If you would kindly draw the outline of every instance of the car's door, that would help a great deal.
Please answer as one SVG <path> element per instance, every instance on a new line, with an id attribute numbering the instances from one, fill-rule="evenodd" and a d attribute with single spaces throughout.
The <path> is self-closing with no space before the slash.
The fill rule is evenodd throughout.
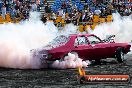
<path id="1" fill-rule="evenodd" d="M 92 47 L 92 51 L 91 49 L 92 54 L 92 58 L 95 59 L 101 59 L 109 57 L 110 44 L 108 43 L 104 43 L 96 36 L 92 36 L 94 35 L 90 36 L 87 37 L 89 42 Z"/>
<path id="2" fill-rule="evenodd" d="M 93 58 L 91 58 L 92 53 L 90 52 L 92 48 L 93 47 L 89 45 L 88 42 L 87 37 L 85 36 L 77 36 L 74 43 L 74 51 L 78 53 L 79 57 L 85 60 L 89 60 Z"/>

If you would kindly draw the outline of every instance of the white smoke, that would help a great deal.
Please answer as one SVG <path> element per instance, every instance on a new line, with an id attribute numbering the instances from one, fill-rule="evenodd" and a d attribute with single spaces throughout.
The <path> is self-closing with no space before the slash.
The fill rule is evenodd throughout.
<path id="1" fill-rule="evenodd" d="M 43 24 L 39 19 L 39 16 L 41 16 L 37 13 L 35 12 L 30 14 L 30 19 L 26 21 L 24 21 L 19 24 L 8 23 L 4 24 L 0 24 L 0 36 L 1 34 L 0 41 L 0 48 L 1 46 L 0 53 L 0 67 L 20 68 L 22 69 L 27 68 L 40 68 L 40 63 L 39 59 L 33 58 L 30 55 L 30 50 L 33 49 L 37 48 L 41 46 L 43 46 L 47 44 L 55 37 L 56 37 L 57 29 L 54 25 L 50 25 L 53 23 L 47 23 L 47 25 Z"/>
<path id="2" fill-rule="evenodd" d="M 45 24 L 43 24 L 40 20 L 40 14 L 35 12 L 31 13 L 30 12 L 30 16 L 29 20 L 23 21 L 17 24 L 10 23 L 0 24 L 0 36 L 1 34 L 0 41 L 0 48 L 1 46 L 0 53 L 0 67 L 18 68 L 23 69 L 31 68 L 32 69 L 38 69 L 42 67 L 46 68 L 49 65 L 45 62 L 41 62 L 40 58 L 33 58 L 32 54 L 31 54 L 30 50 L 39 48 L 46 45 L 51 41 L 57 36 L 64 33 L 65 31 L 65 34 L 75 33 L 76 28 L 71 24 L 70 25 L 72 25 L 72 28 L 69 28 L 69 26 L 68 24 L 62 32 L 58 32 L 58 30 L 53 23 L 54 22 L 48 22 Z M 71 68 L 75 68 L 75 67 L 87 65 L 85 62 L 78 58 L 76 58 L 76 63 L 78 63 L 78 65 L 72 60 L 70 59 L 66 60 L 70 64 L 68 68 Z M 65 67 L 65 61 L 61 61 L 63 62 L 59 62 L 59 67 L 61 67 L 66 68 L 68 67 Z M 76 55 L 68 54 L 70 55 L 69 58 L 70 58 Z M 76 66 L 71 66 L 71 64 L 73 64 Z M 56 63 L 57 63 L 57 61 L 53 62 Z M 73 28 L 75 30 L 72 30 Z M 79 64 L 80 63 L 82 64 Z"/>
<path id="3" fill-rule="evenodd" d="M 103 39 L 108 35 L 115 35 L 116 36 L 115 39 L 116 42 L 130 42 L 132 40 L 131 35 L 132 37 L 132 30 L 131 32 L 132 26 L 132 20 L 131 16 L 123 17 L 122 17 L 117 13 L 115 14 L 113 14 L 113 22 L 100 24 L 101 25 L 96 26 L 94 31 L 92 33 L 98 36 Z"/>
<path id="4" fill-rule="evenodd" d="M 4 24 L 0 24 L 0 48 L 1 46 L 0 53 L 0 67 L 20 68 L 22 69 L 31 68 L 36 69 L 41 68 L 41 63 L 40 59 L 36 58 L 32 58 L 30 51 L 31 49 L 35 49 L 43 46 L 47 44 L 58 35 L 61 34 L 69 34 L 78 33 L 77 28 L 77 27 L 72 24 L 70 24 L 66 25 L 64 29 L 62 31 L 58 32 L 57 28 L 54 26 L 53 22 L 48 22 L 45 24 L 44 24 L 40 21 L 39 14 L 34 12 L 30 14 L 30 19 L 26 21 L 21 22 L 17 24 L 9 23 Z M 107 23 L 101 24 L 95 28 L 95 30 L 91 33 L 93 33 L 102 38 L 104 38 L 107 36 L 105 35 L 115 34 L 116 36 L 116 41 L 119 42 L 129 42 L 132 40 L 131 35 L 132 37 L 132 30 L 131 32 L 132 25 L 132 21 L 131 16 L 127 17 L 120 17 L 119 14 L 114 14 L 113 17 L 114 17 L 114 21 L 110 23 Z M 84 62 L 84 61 L 75 55 L 69 53 L 68 56 L 65 57 L 63 61 L 58 61 L 58 60 L 53 63 L 52 66 L 63 69 L 66 68 L 86 67 L 89 63 Z M 43 63 L 46 67 L 46 63 L 44 62 Z"/>
<path id="5" fill-rule="evenodd" d="M 90 66 L 90 62 L 86 61 L 88 62 L 81 60 L 83 59 L 79 58 L 77 54 L 68 53 L 68 55 L 63 58 L 65 60 L 59 61 L 61 60 L 57 60 L 50 66 L 53 68 L 61 69 L 72 68 L 84 67 L 88 67 L 89 64 Z"/>
<path id="6" fill-rule="evenodd" d="M 58 32 L 61 34 L 66 35 L 69 34 L 67 35 L 71 34 L 75 34 L 79 33 L 78 28 L 78 27 L 71 23 L 66 25 L 65 25 L 63 29 Z"/>

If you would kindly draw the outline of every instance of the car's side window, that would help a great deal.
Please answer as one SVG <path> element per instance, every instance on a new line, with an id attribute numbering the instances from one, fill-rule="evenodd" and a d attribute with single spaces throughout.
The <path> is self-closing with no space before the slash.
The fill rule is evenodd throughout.
<path id="1" fill-rule="evenodd" d="M 97 44 L 101 42 L 97 37 L 93 36 L 89 36 L 88 39 L 91 45 L 92 44 Z"/>
<path id="2" fill-rule="evenodd" d="M 74 46 L 81 45 L 88 44 L 88 42 L 86 38 L 87 37 L 82 36 L 84 37 L 77 37 L 75 40 Z"/>

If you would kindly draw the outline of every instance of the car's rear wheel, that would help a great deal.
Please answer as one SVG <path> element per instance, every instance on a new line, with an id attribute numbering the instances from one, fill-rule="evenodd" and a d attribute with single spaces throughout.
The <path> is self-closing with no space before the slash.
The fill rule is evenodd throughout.
<path id="1" fill-rule="evenodd" d="M 118 48 L 116 51 L 116 57 L 118 62 L 121 63 L 124 61 L 124 55 L 123 48 Z"/>

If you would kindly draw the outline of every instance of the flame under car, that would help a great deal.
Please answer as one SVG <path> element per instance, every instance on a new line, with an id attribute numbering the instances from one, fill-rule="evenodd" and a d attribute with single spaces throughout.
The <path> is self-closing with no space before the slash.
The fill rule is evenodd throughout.
<path id="1" fill-rule="evenodd" d="M 77 53 L 79 57 L 83 59 L 84 60 L 91 60 L 100 61 L 101 59 L 112 58 L 116 58 L 118 62 L 123 62 L 124 60 L 124 55 L 128 53 L 130 50 L 131 45 L 127 43 L 115 43 L 112 38 L 113 36 L 111 36 L 108 38 L 104 40 L 101 40 L 100 38 L 93 34 L 73 34 L 68 36 L 62 35 L 61 35 L 57 37 L 51 42 L 46 46 L 42 47 L 41 49 L 35 50 L 34 49 L 33 55 L 42 60 L 51 61 L 59 60 L 65 57 L 69 52 L 72 53 Z M 112 42 L 111 40 L 112 39 Z"/>

